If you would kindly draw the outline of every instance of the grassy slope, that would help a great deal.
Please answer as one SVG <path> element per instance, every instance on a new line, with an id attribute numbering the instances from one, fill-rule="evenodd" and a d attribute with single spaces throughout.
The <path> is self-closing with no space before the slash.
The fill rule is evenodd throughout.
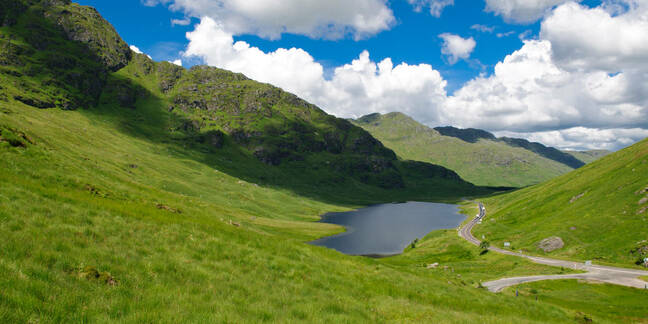
<path id="1" fill-rule="evenodd" d="M 648 323 L 648 314 L 646 310 L 646 300 L 648 300 L 648 290 L 636 289 L 605 284 L 584 284 L 580 281 L 572 280 L 550 282 L 549 281 L 526 284 L 513 288 L 506 289 L 502 293 L 510 296 L 514 295 L 516 288 L 520 298 L 533 301 L 537 297 L 539 303 L 550 303 L 578 310 L 574 318 L 575 322 L 584 322 L 586 317 L 590 319 L 595 323 L 608 320 L 623 323 Z"/>
<path id="2" fill-rule="evenodd" d="M 638 204 L 648 194 L 639 192 L 648 185 L 648 139 L 630 147 L 605 157 L 580 169 L 546 183 L 486 200 L 489 216 L 483 225 L 476 227 L 475 232 L 479 235 L 485 235 L 487 239 L 498 244 L 508 240 L 515 248 L 522 248 L 537 254 L 542 254 L 536 247 L 536 243 L 545 238 L 552 236 L 560 236 L 565 242 L 565 247 L 552 253 L 553 256 L 618 264 L 624 266 L 631 266 L 640 255 L 630 251 L 647 245 L 648 220 L 646 211 L 639 213 L 648 203 Z"/>
<path id="3" fill-rule="evenodd" d="M 487 140 L 481 140 L 476 143 L 469 143 L 453 137 L 443 136 L 436 131 L 427 127 L 400 113 L 392 113 L 381 116 L 378 122 L 370 123 L 355 123 L 364 128 L 403 158 L 439 164 L 455 171 L 463 178 L 478 185 L 497 186 L 511 186 L 520 187 L 542 182 L 572 170 L 570 167 L 521 148 L 512 147 L 504 143 Z"/>
<path id="4" fill-rule="evenodd" d="M 334 226 L 312 222 L 324 211 L 343 210 L 349 206 L 331 205 L 278 188 L 259 187 L 230 176 L 197 159 L 193 151 L 133 136 L 119 129 L 116 118 L 83 111 L 40 110 L 15 103 L 1 105 L 0 122 L 5 128 L 3 139 L 9 138 L 7 128 L 11 127 L 14 135 L 23 132 L 36 144 L 26 144 L 26 148 L 14 147 L 5 140 L 0 144 L 0 248 L 4 252 L 0 260 L 0 322 L 38 321 L 43 322 L 100 321 L 152 322 L 207 321 L 249 322 L 299 320 L 312 322 L 343 321 L 421 321 L 451 322 L 474 321 L 559 322 L 571 317 L 571 312 L 549 305 L 537 305 L 491 294 L 456 280 L 406 271 L 377 260 L 345 256 L 333 251 L 302 243 L 316 237 L 338 231 Z M 119 284 L 115 286 L 79 277 L 87 265 L 109 273 Z M 158 203 L 181 211 L 181 215 L 157 207 Z"/>

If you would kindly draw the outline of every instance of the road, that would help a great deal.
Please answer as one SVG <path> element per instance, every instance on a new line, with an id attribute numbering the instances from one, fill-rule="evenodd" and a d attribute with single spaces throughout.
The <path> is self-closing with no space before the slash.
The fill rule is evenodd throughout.
<path id="1" fill-rule="evenodd" d="M 596 265 L 587 265 L 583 263 L 531 256 L 495 247 L 489 247 L 490 251 L 502 254 L 520 257 L 527 259 L 535 263 L 558 267 L 562 267 L 577 270 L 586 271 L 586 273 L 561 275 L 544 275 L 506 278 L 488 282 L 481 284 L 493 292 L 498 292 L 507 287 L 529 282 L 549 280 L 578 279 L 601 282 L 643 289 L 648 289 L 648 283 L 638 278 L 641 276 L 648 276 L 648 271 L 630 269 Z M 475 225 L 486 216 L 486 210 L 482 203 L 479 203 L 480 210 L 480 214 L 459 230 L 459 235 L 471 243 L 478 246 L 482 242 L 472 235 L 472 230 Z"/>

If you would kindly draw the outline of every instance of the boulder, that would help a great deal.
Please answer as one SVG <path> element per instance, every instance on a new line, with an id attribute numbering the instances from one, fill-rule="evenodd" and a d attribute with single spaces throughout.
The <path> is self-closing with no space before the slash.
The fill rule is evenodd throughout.
<path id="1" fill-rule="evenodd" d="M 542 250 L 547 253 L 560 249 L 564 247 L 564 243 L 562 239 L 560 237 L 554 236 L 555 237 L 550 237 L 543 240 L 538 243 L 538 248 Z"/>
<path id="2" fill-rule="evenodd" d="M 571 198 L 570 203 L 573 203 L 584 196 L 585 196 L 586 192 L 582 193 Z"/>

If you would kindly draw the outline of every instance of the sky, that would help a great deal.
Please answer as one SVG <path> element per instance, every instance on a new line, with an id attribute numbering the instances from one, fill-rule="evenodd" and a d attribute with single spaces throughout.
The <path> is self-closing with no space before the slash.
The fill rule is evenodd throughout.
<path id="1" fill-rule="evenodd" d="M 198 64 L 206 64 L 245 74 L 255 80 L 272 84 L 296 94 L 338 117 L 355 118 L 371 113 L 402 112 L 431 127 L 447 125 L 485 129 L 499 136 L 519 137 L 564 149 L 601 149 L 618 150 L 648 136 L 648 0 L 327 0 L 78 0 L 79 4 L 94 6 L 112 24 L 134 51 L 145 53 L 158 61 L 165 60 L 188 67 Z"/>

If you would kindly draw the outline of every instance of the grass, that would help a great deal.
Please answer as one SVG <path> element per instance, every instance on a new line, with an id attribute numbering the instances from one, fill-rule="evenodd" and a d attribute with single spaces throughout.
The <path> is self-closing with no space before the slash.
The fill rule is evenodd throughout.
<path id="1" fill-rule="evenodd" d="M 537 296 L 538 303 L 550 304 L 576 311 L 573 318 L 577 322 L 585 322 L 588 317 L 593 323 L 606 322 L 629 323 L 648 323 L 648 311 L 645 306 L 648 299 L 648 290 L 644 290 L 596 283 L 587 284 L 577 280 L 561 280 L 557 281 L 548 281 L 531 283 L 505 289 L 502 294 L 514 297 L 516 289 L 520 299 L 534 302 Z"/>
<path id="2" fill-rule="evenodd" d="M 572 170 L 573 169 L 561 163 L 548 159 L 526 149 L 511 146 L 505 143 L 482 139 L 474 143 L 466 142 L 454 137 L 443 136 L 436 131 L 421 124 L 401 113 L 392 113 L 379 116 L 378 120 L 368 123 L 354 122 L 365 129 L 404 159 L 423 161 L 440 165 L 455 171 L 464 179 L 475 184 L 485 186 L 497 186 L 522 187 L 543 182 Z"/>
<path id="3" fill-rule="evenodd" d="M 415 321 L 426 320 L 442 322 L 484 321 L 559 322 L 570 316 L 563 311 L 552 307 L 529 305 L 491 294 L 460 282 L 396 266 L 387 261 L 348 256 L 303 242 L 339 231 L 338 227 L 314 222 L 324 211 L 347 210 L 352 206 L 328 204 L 278 188 L 267 188 L 240 180 L 192 158 L 192 152 L 135 137 L 115 129 L 112 120 L 87 113 L 35 109 L 18 105 L 3 105 L 0 122 L 15 132 L 23 132 L 34 142 L 23 148 L 3 144 L 0 153 L 0 250 L 5 251 L 0 258 L 0 322 L 38 321 L 43 322 L 196 322 L 207 321 L 250 322 L 301 321 L 313 322 L 348 321 Z M 117 282 L 114 286 L 83 277 L 84 270 L 89 266 L 109 275 Z M 158 204 L 168 206 L 180 213 L 158 208 Z"/>
<path id="4" fill-rule="evenodd" d="M 488 216 L 482 225 L 476 227 L 475 232 L 478 236 L 484 235 L 489 241 L 499 244 L 510 242 L 517 248 L 536 254 L 579 260 L 592 260 L 599 263 L 633 267 L 636 261 L 645 257 L 648 250 L 648 242 L 645 234 L 648 230 L 648 222 L 646 210 L 646 194 L 644 190 L 648 185 L 648 181 L 643 175 L 648 174 L 648 139 L 630 147 L 605 157 L 598 161 L 549 182 L 485 200 Z M 561 237 L 565 243 L 565 247 L 550 253 L 545 253 L 539 250 L 536 245 L 539 241 L 552 236 Z"/>

